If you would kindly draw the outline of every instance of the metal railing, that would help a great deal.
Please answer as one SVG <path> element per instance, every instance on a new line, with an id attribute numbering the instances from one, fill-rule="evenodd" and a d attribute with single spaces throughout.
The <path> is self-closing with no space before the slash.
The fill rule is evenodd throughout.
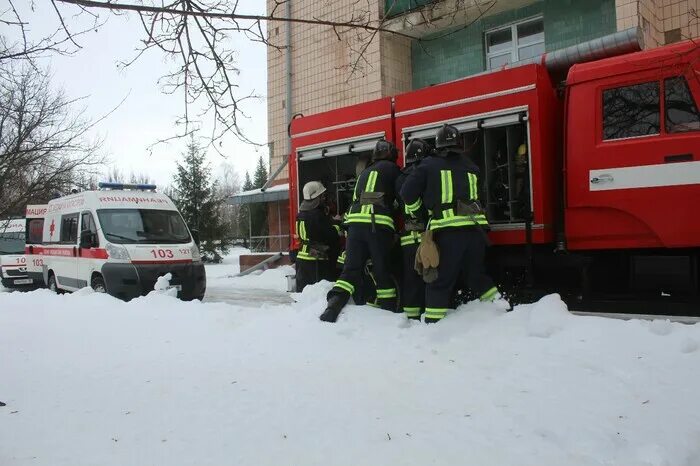
<path id="1" fill-rule="evenodd" d="M 264 236 L 250 236 L 250 250 L 253 252 L 288 252 L 290 244 L 289 239 L 290 241 L 289 235 L 268 235 Z"/>

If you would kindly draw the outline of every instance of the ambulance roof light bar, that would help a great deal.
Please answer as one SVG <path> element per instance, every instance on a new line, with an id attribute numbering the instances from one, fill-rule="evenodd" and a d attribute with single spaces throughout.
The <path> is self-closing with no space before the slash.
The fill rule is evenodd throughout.
<path id="1" fill-rule="evenodd" d="M 131 190 L 152 191 L 156 190 L 157 186 L 153 184 L 129 184 L 125 183 L 103 182 L 99 182 L 98 186 L 100 190 Z"/>

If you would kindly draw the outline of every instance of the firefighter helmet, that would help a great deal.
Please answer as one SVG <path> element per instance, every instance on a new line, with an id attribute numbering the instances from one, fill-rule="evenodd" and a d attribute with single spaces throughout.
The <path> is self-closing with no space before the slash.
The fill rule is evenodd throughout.
<path id="1" fill-rule="evenodd" d="M 305 201 L 310 201 L 315 199 L 322 195 L 327 190 L 322 183 L 318 181 L 310 181 L 304 185 L 303 190 L 303 197 Z"/>
<path id="2" fill-rule="evenodd" d="M 389 160 L 394 162 L 397 160 L 398 154 L 397 150 L 394 144 L 384 139 L 380 139 L 376 144 L 372 154 L 372 161 L 383 160 Z"/>
<path id="3" fill-rule="evenodd" d="M 444 148 L 455 147 L 459 145 L 459 133 L 458 129 L 451 125 L 445 124 L 437 131 L 436 138 L 436 148 L 440 149 Z"/>
<path id="4" fill-rule="evenodd" d="M 406 152 L 405 161 L 406 165 L 412 164 L 417 162 L 429 155 L 432 151 L 432 147 L 425 141 L 419 138 L 415 138 L 410 141 L 406 147 Z"/>

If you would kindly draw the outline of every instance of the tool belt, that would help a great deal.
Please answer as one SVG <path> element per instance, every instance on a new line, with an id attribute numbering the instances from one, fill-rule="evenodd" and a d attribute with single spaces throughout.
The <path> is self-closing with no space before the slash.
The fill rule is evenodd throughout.
<path id="1" fill-rule="evenodd" d="M 421 231 L 425 231 L 426 227 L 426 222 L 413 218 L 406 218 L 404 221 L 404 230 L 407 232 Z"/>
<path id="2" fill-rule="evenodd" d="M 320 260 L 329 260 L 328 253 L 330 249 L 330 246 L 317 242 L 305 240 L 301 240 L 301 245 L 306 246 L 306 250 L 307 254 L 315 259 Z"/>
<path id="3" fill-rule="evenodd" d="M 360 195 L 360 205 L 374 205 L 385 206 L 384 192 L 362 192 Z"/>
<path id="4" fill-rule="evenodd" d="M 465 201 L 457 200 L 455 204 L 455 215 L 473 217 L 477 215 L 485 215 L 485 212 L 479 201 L 475 200 Z"/>
<path id="5" fill-rule="evenodd" d="M 385 194 L 384 192 L 362 192 L 360 195 L 360 206 L 372 206 L 371 213 L 371 223 L 372 231 L 374 232 L 376 228 L 374 206 L 386 207 Z"/>

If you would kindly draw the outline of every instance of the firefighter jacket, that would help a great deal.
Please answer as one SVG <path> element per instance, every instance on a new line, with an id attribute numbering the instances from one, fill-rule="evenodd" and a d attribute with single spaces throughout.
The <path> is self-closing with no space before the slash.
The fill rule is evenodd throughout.
<path id="1" fill-rule="evenodd" d="M 425 207 L 431 214 L 428 229 L 433 230 L 479 225 L 488 226 L 486 217 L 478 202 L 478 177 L 479 169 L 462 151 L 451 148 L 444 150 L 436 156 L 426 157 L 412 172 L 402 186 L 400 194 L 408 212 L 416 212 Z"/>
<path id="2" fill-rule="evenodd" d="M 357 179 L 352 202 L 345 221 L 347 225 L 358 224 L 370 224 L 395 229 L 392 215 L 393 207 L 396 196 L 395 189 L 395 183 L 400 174 L 400 169 L 395 163 L 387 160 L 380 160 L 373 163 L 363 170 Z"/>
<path id="3" fill-rule="evenodd" d="M 323 205 L 313 209 L 301 211 L 297 214 L 296 225 L 296 230 L 301 246 L 297 255 L 297 260 L 328 260 L 335 261 L 340 251 L 340 246 L 339 227 L 333 223 L 331 218 L 325 213 Z"/>
<path id="4" fill-rule="evenodd" d="M 402 214 L 403 222 L 403 227 L 399 233 L 401 246 L 406 246 L 420 243 L 421 233 L 426 230 L 428 218 L 426 209 L 421 206 L 417 211 L 413 212 L 409 211 L 399 195 L 397 197 L 399 210 Z M 395 184 L 395 193 L 400 193 L 403 185 L 410 175 L 417 167 L 420 162 L 403 168 Z"/>

